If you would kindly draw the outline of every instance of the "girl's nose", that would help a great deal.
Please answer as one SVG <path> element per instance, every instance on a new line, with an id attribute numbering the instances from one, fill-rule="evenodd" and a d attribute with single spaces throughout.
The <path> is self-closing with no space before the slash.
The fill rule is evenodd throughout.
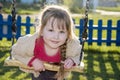
<path id="1" fill-rule="evenodd" d="M 57 31 L 55 34 L 54 32 L 54 37 L 55 39 L 59 39 L 59 33 Z"/>

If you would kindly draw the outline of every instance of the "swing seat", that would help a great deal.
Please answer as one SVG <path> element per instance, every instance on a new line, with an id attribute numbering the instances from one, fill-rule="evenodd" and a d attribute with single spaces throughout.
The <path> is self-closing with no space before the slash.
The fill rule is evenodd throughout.
<path id="1" fill-rule="evenodd" d="M 9 66 L 18 67 L 29 70 L 34 70 L 34 68 L 32 67 L 28 67 L 30 66 L 25 65 L 19 61 L 13 58 L 11 60 L 9 56 L 7 59 L 6 57 L 6 60 L 4 62 L 4 66 Z M 48 63 L 44 62 L 45 69 L 53 71 L 58 71 L 60 67 L 59 65 L 51 64 L 53 63 Z M 82 61 L 81 64 L 79 66 L 75 66 L 70 69 L 65 69 L 65 71 L 69 71 L 80 72 L 80 73 L 84 71 L 84 64 Z"/>

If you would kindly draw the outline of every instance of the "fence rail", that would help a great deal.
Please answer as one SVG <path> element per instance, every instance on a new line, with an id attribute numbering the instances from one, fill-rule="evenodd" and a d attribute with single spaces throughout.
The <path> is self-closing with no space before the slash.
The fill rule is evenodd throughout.
<path id="1" fill-rule="evenodd" d="M 112 43 L 114 43 L 117 45 L 115 46 L 120 46 L 120 20 L 117 21 L 117 25 L 116 26 L 112 26 L 112 20 L 108 20 L 107 23 L 106 27 L 105 25 L 104 27 L 102 23 L 104 22 L 102 20 L 98 20 L 98 25 L 94 26 L 96 25 L 93 25 L 93 20 L 89 20 L 88 31 L 88 37 L 87 41 L 88 45 L 92 45 L 93 42 L 97 43 L 97 45 L 102 45 L 102 43 L 106 43 L 107 46 L 111 46 Z M 3 15 L 0 14 L 0 40 L 2 40 L 2 38 L 7 38 L 7 40 L 11 40 L 12 36 L 12 32 L 11 28 L 12 22 L 11 23 L 12 19 L 11 15 L 8 15 L 7 19 L 5 20 L 3 19 Z M 23 24 L 21 16 L 17 16 L 16 23 L 17 27 L 17 31 L 16 38 L 20 38 L 18 37 L 22 36 L 22 26 L 26 27 L 25 28 L 25 34 L 30 34 L 31 30 L 30 28 L 33 27 L 33 23 L 31 23 L 31 19 L 28 15 L 28 17 L 26 17 L 26 22 L 24 23 Z M 80 19 L 80 21 L 79 25 L 75 26 L 77 30 L 78 28 L 79 30 L 79 37 L 81 37 L 82 32 L 84 28 L 83 26 L 84 20 Z"/>

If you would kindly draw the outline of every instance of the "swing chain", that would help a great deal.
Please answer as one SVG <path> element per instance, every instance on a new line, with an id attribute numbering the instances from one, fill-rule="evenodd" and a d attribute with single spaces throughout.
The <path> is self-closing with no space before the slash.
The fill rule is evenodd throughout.
<path id="1" fill-rule="evenodd" d="M 89 0 L 86 1 L 86 9 L 85 9 L 84 25 L 83 26 L 84 27 L 82 32 L 82 36 L 81 36 L 80 41 L 82 42 L 80 43 L 82 45 L 81 53 L 80 53 L 80 63 L 81 63 L 82 60 L 83 60 L 83 57 L 84 57 L 84 43 L 87 40 L 87 24 L 88 24 L 88 11 L 89 11 Z M 80 64 L 79 65 L 80 65 Z"/>
<path id="2" fill-rule="evenodd" d="M 85 15 L 84 22 L 84 30 L 83 28 L 82 36 L 83 40 L 85 40 L 86 42 L 87 36 L 87 29 L 88 17 L 89 4 L 89 0 L 87 0 L 86 5 Z"/>
<path id="3" fill-rule="evenodd" d="M 17 29 L 16 24 L 16 8 L 15 10 L 16 4 L 15 6 L 16 1 L 14 0 L 13 0 L 12 5 L 12 12 L 11 10 L 12 17 L 12 34 L 15 35 L 16 35 L 16 27 Z"/>
<path id="4" fill-rule="evenodd" d="M 16 25 L 16 8 L 15 10 L 16 4 L 15 6 L 16 1 L 14 0 L 12 2 L 12 8 L 11 12 L 12 16 L 12 28 L 11 26 L 12 32 L 12 47 L 15 42 L 16 30 L 17 26 Z M 10 55 L 10 59 L 12 59 L 12 57 L 11 53 L 12 49 L 11 48 Z"/>

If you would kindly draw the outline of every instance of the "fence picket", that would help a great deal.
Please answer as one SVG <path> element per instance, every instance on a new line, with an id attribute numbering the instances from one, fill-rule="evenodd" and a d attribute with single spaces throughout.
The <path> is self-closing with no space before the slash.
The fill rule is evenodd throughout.
<path id="1" fill-rule="evenodd" d="M 98 37 L 97 44 L 100 45 L 101 45 L 102 39 L 102 20 L 98 20 L 98 30 L 97 39 Z"/>
<path id="2" fill-rule="evenodd" d="M 89 24 L 88 31 L 88 45 L 92 45 L 93 33 L 93 20 L 89 20 Z"/>
<path id="3" fill-rule="evenodd" d="M 30 25 L 31 27 L 30 22 L 30 17 L 26 17 L 26 34 L 29 34 L 30 32 Z"/>
<path id="4" fill-rule="evenodd" d="M 116 37 L 116 46 L 120 46 L 120 20 L 118 20 L 117 23 L 117 27 L 116 32 L 117 30 Z"/>
<path id="5" fill-rule="evenodd" d="M 114 43 L 117 45 L 115 46 L 120 46 L 120 20 L 117 21 L 117 23 L 116 27 L 113 27 L 112 24 L 112 20 L 108 20 L 107 23 L 108 24 L 106 26 L 103 26 L 102 22 L 103 24 L 102 20 L 98 20 L 98 24 L 97 26 L 93 25 L 93 21 L 94 22 L 91 18 L 89 21 L 88 30 L 88 40 L 87 38 L 88 45 L 92 45 L 93 42 L 96 42 L 97 44 L 97 45 L 101 46 L 103 42 L 106 43 L 107 46 L 111 46 L 112 43 Z M 7 20 L 4 20 L 2 15 L 0 13 L 0 39 L 1 41 L 4 36 L 7 40 L 11 40 L 12 36 L 12 30 L 11 28 L 12 24 L 11 20 L 12 22 L 12 18 L 11 15 L 8 15 Z M 25 34 L 30 34 L 30 27 L 34 25 L 31 23 L 31 19 L 28 15 L 28 17 L 26 17 L 26 22 L 24 23 L 22 22 L 22 18 L 21 16 L 17 16 L 16 22 L 17 28 L 17 32 L 16 36 L 17 40 L 21 35 L 22 37 L 22 31 L 21 33 L 22 29 L 21 30 L 22 26 L 25 26 Z M 83 25 L 84 21 L 85 20 L 81 19 L 80 18 L 79 25 L 74 26 L 77 27 L 75 28 L 79 30 L 79 39 L 82 35 L 82 33 L 84 26 L 83 28 L 84 24 Z M 116 32 L 116 39 L 112 39 L 112 30 L 115 30 Z M 106 38 L 103 39 L 103 33 L 102 35 L 103 30 L 106 30 Z M 92 37 L 95 35 L 93 34 L 97 34 L 97 37 L 96 38 Z M 92 34 L 94 33 L 93 32 L 96 30 L 97 33 Z M 75 21 L 73 18 L 74 22 L 75 24 Z"/>
<path id="6" fill-rule="evenodd" d="M 7 38 L 7 40 L 11 40 L 12 34 L 12 18 L 9 14 L 8 16 L 7 23 L 8 29 L 7 27 L 8 32 L 6 36 Z"/>
<path id="7" fill-rule="evenodd" d="M 21 35 L 21 26 L 22 28 L 21 20 L 21 16 L 17 16 L 16 23 L 17 27 L 17 31 L 16 34 L 17 32 L 16 36 L 17 40 Z"/>
<path id="8" fill-rule="evenodd" d="M 107 46 L 111 46 L 111 41 L 112 37 L 111 34 L 112 30 L 111 32 L 112 28 L 112 20 L 108 20 L 107 29 L 108 27 L 107 32 L 107 41 L 106 42 Z"/>

